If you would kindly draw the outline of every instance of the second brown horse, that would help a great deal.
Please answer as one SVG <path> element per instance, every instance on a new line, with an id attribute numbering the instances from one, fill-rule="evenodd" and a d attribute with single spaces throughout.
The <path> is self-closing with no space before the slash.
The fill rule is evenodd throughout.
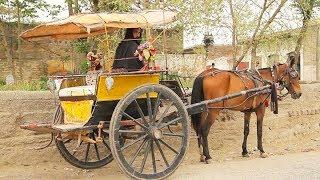
<path id="1" fill-rule="evenodd" d="M 291 95 L 292 98 L 296 99 L 301 96 L 301 91 L 299 83 L 299 73 L 294 69 L 295 61 L 294 56 L 289 56 L 288 61 L 284 64 L 279 64 L 272 67 L 274 68 L 269 68 L 259 69 L 255 76 L 248 73 L 242 74 L 239 72 L 224 71 L 213 68 L 202 72 L 195 80 L 193 87 L 191 101 L 192 104 L 205 100 L 212 99 L 234 93 L 253 88 L 258 86 L 262 86 L 267 83 L 278 83 L 286 88 Z M 261 157 L 267 157 L 262 144 L 262 134 L 263 120 L 266 108 L 266 101 L 270 101 L 270 94 L 262 94 L 264 95 L 252 96 L 245 95 L 232 99 L 226 100 L 222 102 L 214 103 L 208 105 L 208 111 L 203 113 L 197 114 L 191 116 L 192 125 L 196 132 L 198 137 L 198 142 L 200 153 L 200 161 L 210 163 L 211 157 L 209 153 L 208 142 L 208 135 L 211 127 L 215 121 L 221 109 L 227 109 L 244 112 L 244 137 L 242 147 L 242 154 L 244 157 L 248 156 L 247 145 L 247 139 L 249 132 L 249 126 L 251 113 L 255 112 L 257 119 L 257 142 Z"/>

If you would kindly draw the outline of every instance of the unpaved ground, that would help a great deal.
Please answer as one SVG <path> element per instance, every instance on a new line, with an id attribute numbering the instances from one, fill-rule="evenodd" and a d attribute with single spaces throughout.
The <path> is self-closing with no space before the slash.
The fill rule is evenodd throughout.
<path id="1" fill-rule="evenodd" d="M 36 146 L 42 145 L 48 140 L 47 136 L 41 135 L 36 135 L 32 132 L 25 131 L 18 128 L 18 125 L 26 121 L 50 121 L 53 113 L 54 104 L 48 92 L 0 92 L 0 97 L 2 97 L 0 115 L 0 178 L 33 179 L 87 178 L 92 177 L 99 179 L 106 176 L 118 178 L 121 173 L 115 163 L 113 163 L 101 169 L 88 171 L 78 169 L 65 162 L 53 145 L 46 149 L 38 151 L 31 149 Z M 320 151 L 320 114 L 308 115 L 303 115 L 288 117 L 288 111 L 303 111 L 320 109 L 320 84 L 304 84 L 302 97 L 298 100 L 293 100 L 288 97 L 282 102 L 280 102 L 279 115 L 273 115 L 268 110 L 264 123 L 264 134 L 263 138 L 265 151 L 269 153 L 269 157 L 266 161 L 270 165 L 265 166 L 267 174 L 271 177 L 278 172 L 273 170 L 271 163 L 279 163 L 268 160 L 289 157 L 291 153 L 305 153 L 311 151 Z M 256 150 L 256 129 L 255 116 L 252 117 L 250 133 L 248 141 L 248 147 L 252 154 L 249 158 L 241 158 L 241 149 L 243 125 L 242 115 L 239 113 L 232 113 L 233 120 L 219 121 L 214 124 L 210 136 L 210 152 L 214 160 L 212 167 L 219 169 L 220 165 L 226 169 L 234 163 L 241 163 L 233 168 L 236 172 L 241 171 L 242 167 L 241 162 L 252 164 L 263 164 L 264 159 L 259 159 L 259 154 Z M 185 160 L 173 178 L 179 178 L 180 175 L 196 172 L 197 175 L 203 168 L 207 169 L 205 165 L 199 163 L 199 157 L 194 133 L 193 132 L 189 150 Z M 216 177 L 215 171 L 212 171 L 212 176 Z M 245 168 L 249 165 L 243 165 Z M 251 179 L 250 175 L 246 176 Z M 300 161 L 308 161 L 304 159 Z"/>
<path id="2" fill-rule="evenodd" d="M 219 180 L 221 179 L 225 180 L 244 179 L 289 179 L 312 180 L 320 179 L 320 163 L 319 165 L 320 158 L 320 154 L 319 150 L 314 152 L 307 152 L 273 156 L 266 159 L 261 159 L 259 158 L 247 160 L 241 160 L 221 162 L 216 162 L 209 165 L 200 163 L 189 165 L 185 163 L 181 165 L 178 169 L 169 179 L 176 180 L 187 180 L 192 179 L 211 180 L 215 179 Z M 0 168 L 0 179 L 90 179 L 94 179 L 98 180 L 107 179 L 128 179 L 114 166 L 114 162 L 108 167 L 95 170 L 86 171 L 68 167 L 55 165 L 51 163 L 42 163 L 37 166 L 16 166 L 3 168 Z"/>

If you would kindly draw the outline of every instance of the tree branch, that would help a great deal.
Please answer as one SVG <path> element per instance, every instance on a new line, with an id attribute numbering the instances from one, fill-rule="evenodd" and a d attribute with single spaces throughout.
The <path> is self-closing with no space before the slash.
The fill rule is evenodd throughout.
<path id="1" fill-rule="evenodd" d="M 249 43 L 247 43 L 242 53 L 242 54 L 234 65 L 233 68 L 234 70 L 243 59 L 251 47 L 257 43 L 255 41 L 257 36 L 259 36 L 263 35 L 266 30 L 273 21 L 278 13 L 279 13 L 281 9 L 287 1 L 288 0 L 281 0 L 280 4 L 266 23 L 259 32 L 259 31 L 261 24 L 262 18 L 264 13 L 267 9 L 267 7 L 270 7 L 270 2 L 267 6 L 267 0 L 264 0 L 264 3 L 263 8 L 258 18 L 258 22 L 255 30 L 252 36 L 249 41 Z M 275 1 L 270 1 L 273 2 Z"/>

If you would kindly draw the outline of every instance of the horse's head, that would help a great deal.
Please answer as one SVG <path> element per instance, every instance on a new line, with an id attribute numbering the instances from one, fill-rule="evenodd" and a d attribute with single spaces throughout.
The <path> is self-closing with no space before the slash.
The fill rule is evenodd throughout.
<path id="1" fill-rule="evenodd" d="M 293 53 L 289 53 L 287 62 L 285 64 L 281 64 L 277 65 L 277 81 L 280 85 L 287 89 L 288 93 L 290 93 L 292 98 L 295 99 L 296 99 L 300 98 L 301 94 L 301 90 L 299 82 L 300 78 L 299 74 L 295 68 L 295 63 L 297 62 L 296 58 L 297 56 Z"/>

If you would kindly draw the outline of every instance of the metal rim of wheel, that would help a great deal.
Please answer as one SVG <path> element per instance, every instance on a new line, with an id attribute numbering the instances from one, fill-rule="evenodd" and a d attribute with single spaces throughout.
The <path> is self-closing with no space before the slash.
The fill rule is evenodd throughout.
<path id="1" fill-rule="evenodd" d="M 104 166 L 108 164 L 113 160 L 113 156 L 112 156 L 108 138 L 108 134 L 105 134 L 101 142 L 97 143 L 93 143 L 81 141 L 80 146 L 77 148 L 78 139 L 68 139 L 59 140 L 55 137 L 55 142 L 58 149 L 60 153 L 66 161 L 75 166 L 84 169 L 93 169 L 98 168 Z M 58 108 L 55 117 L 60 119 L 55 119 L 55 122 L 61 123 L 63 116 L 63 110 L 60 108 Z M 85 135 L 94 140 L 96 140 L 97 132 L 92 131 Z M 78 149 L 75 151 L 73 150 Z"/>
<path id="2" fill-rule="evenodd" d="M 189 144 L 190 128 L 187 111 L 181 99 L 170 89 L 162 85 L 155 84 L 151 84 L 138 87 L 129 93 L 119 101 L 113 113 L 110 125 L 110 145 L 113 156 L 121 169 L 127 175 L 136 179 L 162 179 L 167 177 L 174 172 L 184 159 Z M 139 130 L 135 129 L 124 129 L 120 122 L 124 119 L 134 121 Z M 147 114 L 143 114 L 137 102 L 143 96 L 147 105 Z M 135 106 L 136 110 L 139 114 L 138 118 L 133 117 L 125 112 L 129 106 Z M 132 136 L 130 140 L 126 140 L 125 144 L 121 146 L 119 139 L 124 136 Z M 168 114 L 171 108 L 175 114 L 171 119 Z M 169 125 L 171 129 L 175 129 L 174 133 L 167 130 Z M 174 123 L 176 128 L 172 128 Z M 167 103 L 166 107 L 162 104 Z M 161 104 L 164 107 L 160 108 Z"/>

